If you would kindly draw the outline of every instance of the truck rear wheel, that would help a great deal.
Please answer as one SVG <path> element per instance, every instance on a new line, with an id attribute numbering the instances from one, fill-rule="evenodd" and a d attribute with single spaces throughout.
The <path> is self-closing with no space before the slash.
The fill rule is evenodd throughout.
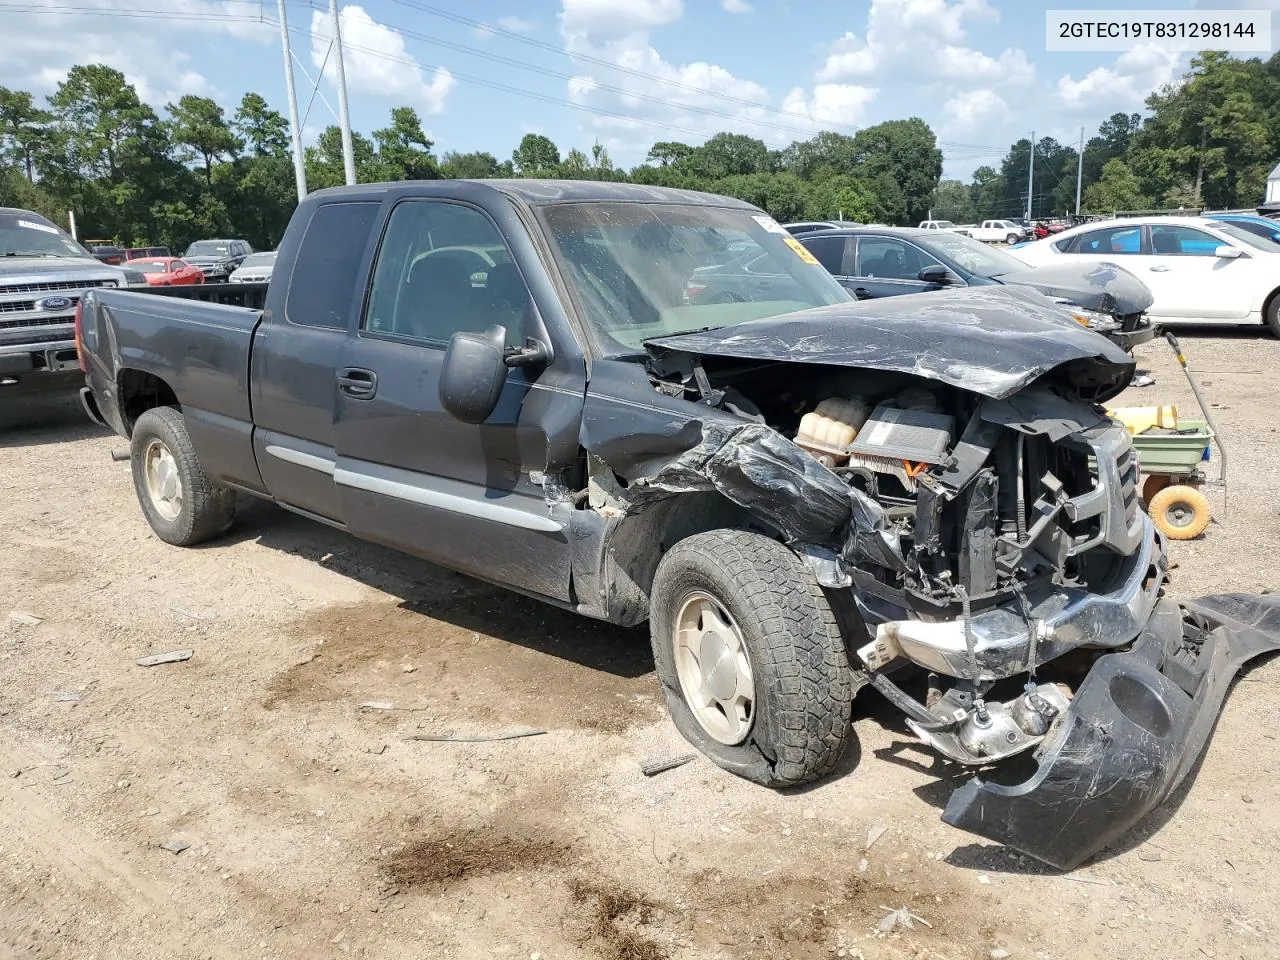
<path id="1" fill-rule="evenodd" d="M 664 557 L 657 570 L 651 594 L 650 626 L 657 673 L 670 714 L 681 734 L 719 766 L 752 781 L 777 788 L 803 784 L 831 772 L 852 737 L 850 714 L 853 696 L 865 680 L 850 667 L 844 639 L 831 607 L 808 567 L 782 544 L 758 534 L 733 529 L 695 535 L 676 544 Z"/>
<path id="2" fill-rule="evenodd" d="M 131 440 L 131 468 L 136 492 L 145 517 L 155 534 L 167 543 L 183 546 L 193 545 L 220 535 L 228 529 L 234 517 L 235 491 L 214 485 L 203 472 L 188 435 L 182 413 L 171 407 L 158 407 L 143 413 L 134 425 Z"/>
<path id="3" fill-rule="evenodd" d="M 1020 239 L 1020 235 L 1013 233 L 1009 233 L 1006 237 L 1006 244 L 1011 246 L 1017 243 Z"/>

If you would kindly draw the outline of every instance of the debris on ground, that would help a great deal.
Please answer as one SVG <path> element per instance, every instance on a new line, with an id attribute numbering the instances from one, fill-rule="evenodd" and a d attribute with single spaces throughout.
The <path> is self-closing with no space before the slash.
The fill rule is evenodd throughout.
<path id="1" fill-rule="evenodd" d="M 1162 853 L 1157 849 L 1145 846 L 1138 849 L 1138 859 L 1149 862 L 1156 862 L 1162 860 Z"/>
<path id="2" fill-rule="evenodd" d="M 23 610 L 14 610 L 9 615 L 10 622 L 17 625 L 34 627 L 40 625 L 43 621 L 43 619 Z"/>
<path id="3" fill-rule="evenodd" d="M 880 909 L 888 911 L 877 924 L 877 931 L 882 934 L 888 934 L 899 928 L 912 931 L 916 922 L 930 929 L 933 925 L 923 918 L 911 912 L 906 905 L 896 909 L 881 905 Z"/>
<path id="4" fill-rule="evenodd" d="M 180 854 L 192 845 L 188 842 L 178 837 L 173 837 L 160 845 L 161 848 L 175 855 Z"/>
<path id="5" fill-rule="evenodd" d="M 488 742 L 517 739 L 543 735 L 548 732 L 544 730 L 525 728 L 514 728 L 509 730 L 498 731 L 491 733 L 455 733 L 451 732 L 415 734 L 402 738 L 408 741 L 451 742 L 473 743 L 478 742 Z"/>
<path id="6" fill-rule="evenodd" d="M 358 704 L 357 709 L 363 711 L 392 711 L 415 712 L 423 711 L 430 708 L 424 706 L 420 707 L 406 707 L 396 706 L 393 702 L 379 701 L 370 701 Z"/>
<path id="7" fill-rule="evenodd" d="M 876 823 L 869 829 L 864 851 L 869 851 L 874 844 L 888 831 L 888 827 L 880 823 Z"/>
<path id="8" fill-rule="evenodd" d="M 692 753 L 664 759 L 645 762 L 641 763 L 641 771 L 644 776 L 649 777 L 683 766 L 696 758 Z"/>
<path id="9" fill-rule="evenodd" d="M 55 691 L 50 693 L 51 698 L 56 702 L 79 702 L 82 698 L 82 693 L 75 691 Z"/>
<path id="10" fill-rule="evenodd" d="M 169 663 L 180 662 L 188 660 L 193 656 L 193 650 L 188 649 L 165 652 L 142 657 L 135 660 L 136 665 L 144 667 L 150 667 Z"/>

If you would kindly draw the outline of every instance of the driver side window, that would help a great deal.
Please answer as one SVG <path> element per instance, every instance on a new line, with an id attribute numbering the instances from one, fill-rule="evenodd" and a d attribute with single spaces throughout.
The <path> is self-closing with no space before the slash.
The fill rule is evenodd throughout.
<path id="1" fill-rule="evenodd" d="M 529 292 L 498 229 L 484 213 L 472 207 L 444 201 L 412 200 L 398 203 L 389 219 L 378 255 L 362 328 L 367 332 L 447 345 L 454 332 L 480 332 L 497 323 L 506 327 L 508 346 L 523 343 L 526 315 L 531 306 Z"/>
<path id="2" fill-rule="evenodd" d="M 938 264 L 937 260 L 926 255 L 916 247 L 897 238 L 865 236 L 859 239 L 857 276 L 878 279 L 890 279 L 916 281 L 922 267 Z"/>

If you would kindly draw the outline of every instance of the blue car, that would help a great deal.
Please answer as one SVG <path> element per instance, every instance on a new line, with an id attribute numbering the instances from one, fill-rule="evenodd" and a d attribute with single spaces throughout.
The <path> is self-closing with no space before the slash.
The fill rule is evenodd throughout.
<path id="1" fill-rule="evenodd" d="M 1280 221 L 1254 214 L 1223 213 L 1206 215 L 1206 219 L 1232 223 L 1245 230 L 1280 244 Z"/>

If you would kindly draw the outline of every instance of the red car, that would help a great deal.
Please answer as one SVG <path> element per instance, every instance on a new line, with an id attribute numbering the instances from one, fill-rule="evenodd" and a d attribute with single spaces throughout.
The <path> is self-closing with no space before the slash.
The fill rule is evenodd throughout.
<path id="1" fill-rule="evenodd" d="M 129 267 L 143 273 L 149 285 L 179 285 L 203 283 L 204 279 L 202 271 L 181 259 L 172 257 L 154 257 L 129 261 Z"/>

